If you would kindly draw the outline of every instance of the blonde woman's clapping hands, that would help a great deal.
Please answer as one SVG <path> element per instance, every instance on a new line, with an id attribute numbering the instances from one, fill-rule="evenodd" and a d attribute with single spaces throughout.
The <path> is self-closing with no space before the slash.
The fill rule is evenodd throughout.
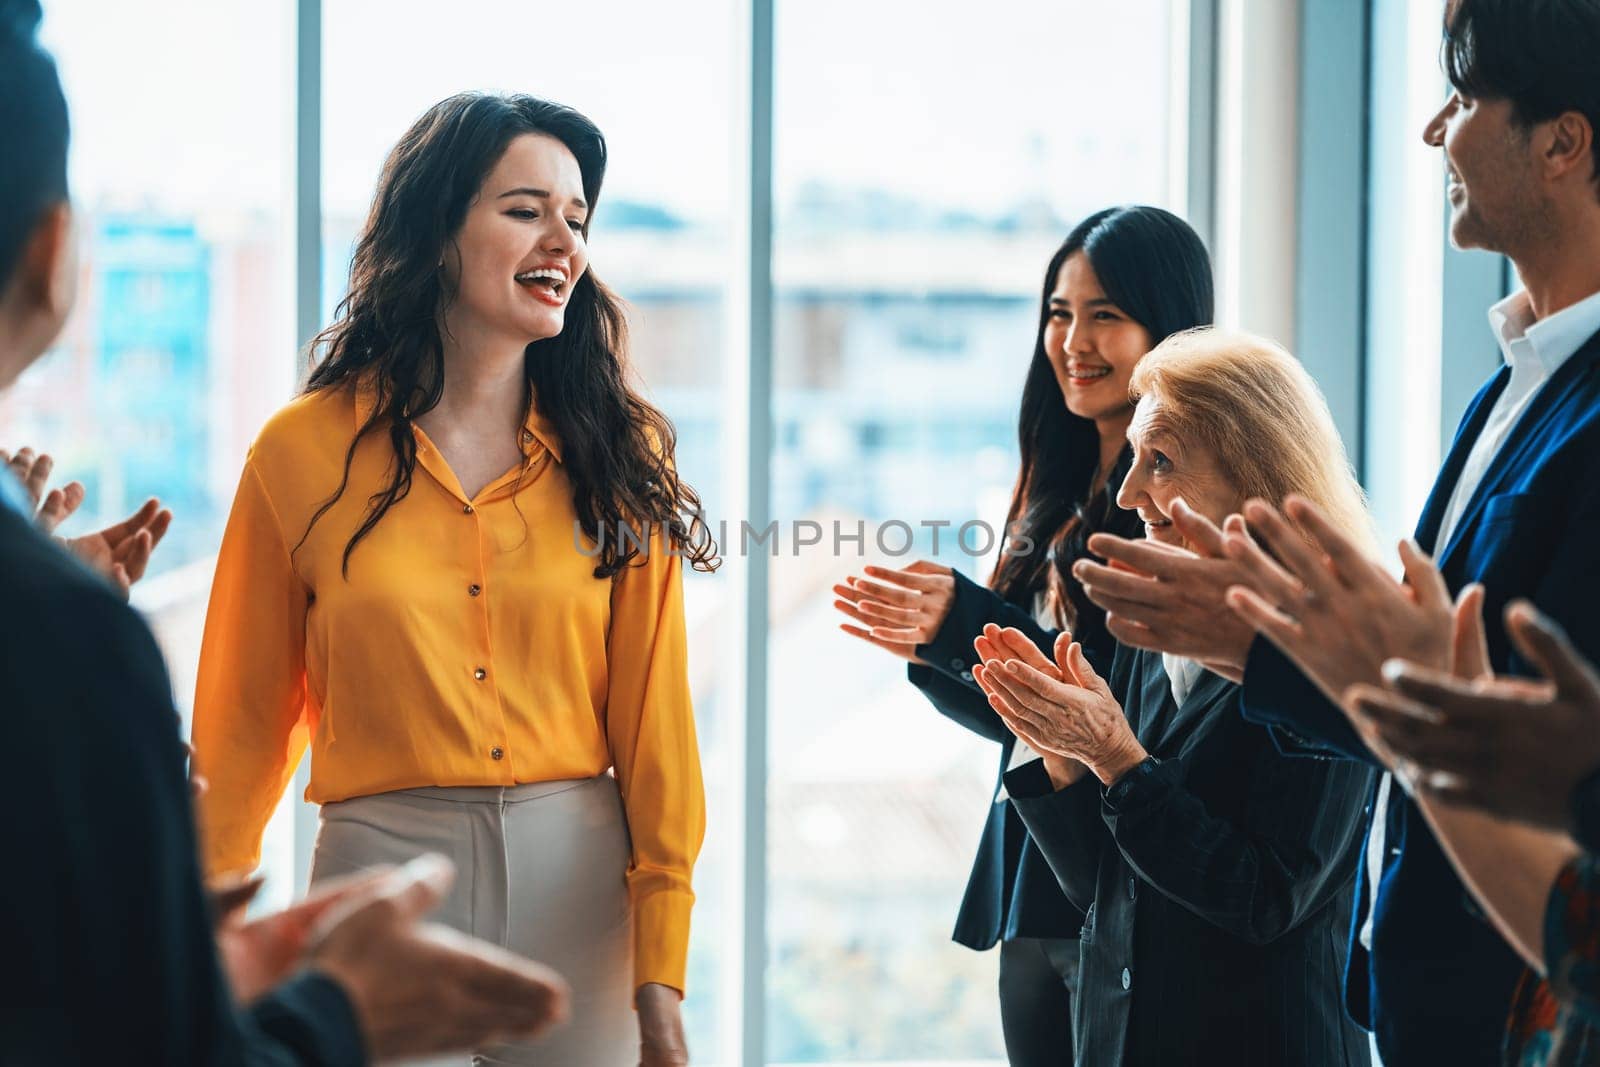
<path id="1" fill-rule="evenodd" d="M 1134 735 L 1121 707 L 1102 678 L 1094 671 L 1080 645 L 1064 632 L 1056 639 L 1053 664 L 1039 665 L 1020 655 L 1015 658 L 987 657 L 973 674 L 1010 730 L 1037 751 L 1075 760 L 1086 766 L 1104 785 L 1112 784 L 1149 755 Z M 999 641 L 1014 650 L 1030 642 L 1019 630 L 998 630 Z M 989 637 L 991 652 L 996 646 L 995 638 Z"/>

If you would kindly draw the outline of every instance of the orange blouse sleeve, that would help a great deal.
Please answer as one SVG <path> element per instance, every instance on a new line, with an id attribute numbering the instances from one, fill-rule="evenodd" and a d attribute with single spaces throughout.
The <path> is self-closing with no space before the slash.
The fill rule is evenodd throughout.
<path id="1" fill-rule="evenodd" d="M 705 834 L 705 799 L 688 680 L 681 558 L 668 551 L 663 531 L 657 528 L 649 544 L 648 560 L 627 567 L 614 582 L 608 648 L 607 738 L 627 816 L 633 854 L 626 876 L 633 911 L 636 984 L 658 983 L 684 990 L 690 917 L 694 897 L 690 877 Z"/>
<path id="2" fill-rule="evenodd" d="M 208 876 L 251 869 L 259 862 L 262 834 L 306 747 L 305 627 L 308 602 L 307 590 L 294 572 L 281 524 L 253 461 L 247 460 L 223 537 L 208 607 L 198 673 L 192 736 L 196 766 L 210 786 L 200 801 L 203 865 Z"/>

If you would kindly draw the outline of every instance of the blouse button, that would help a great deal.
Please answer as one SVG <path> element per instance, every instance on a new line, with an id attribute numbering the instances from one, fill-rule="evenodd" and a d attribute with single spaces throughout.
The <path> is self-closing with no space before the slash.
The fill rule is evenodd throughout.
<path id="1" fill-rule="evenodd" d="M 479 596 L 482 590 L 480 584 L 474 583 L 469 585 L 468 590 L 469 596 L 474 597 Z"/>
<path id="2" fill-rule="evenodd" d="M 474 511 L 472 504 L 465 504 L 463 507 L 463 513 L 471 515 Z"/>
<path id="3" fill-rule="evenodd" d="M 498 761 L 502 759 L 504 755 L 503 749 L 498 746 L 494 746 L 490 752 L 491 758 Z"/>
<path id="4" fill-rule="evenodd" d="M 1130 969 L 1125 967 L 1121 973 L 1121 982 L 1123 990 L 1130 990 L 1132 978 Z"/>
<path id="5" fill-rule="evenodd" d="M 486 669 L 482 667 L 478 667 L 474 671 L 473 675 L 475 679 L 481 681 L 485 679 L 487 675 Z"/>

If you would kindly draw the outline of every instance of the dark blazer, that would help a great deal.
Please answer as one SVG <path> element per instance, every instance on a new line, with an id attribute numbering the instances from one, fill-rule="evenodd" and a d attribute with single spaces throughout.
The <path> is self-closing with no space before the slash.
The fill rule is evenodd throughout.
<path id="1" fill-rule="evenodd" d="M 1281 755 L 1265 729 L 1246 723 L 1238 713 L 1239 687 L 1203 671 L 1181 707 L 1176 704 L 1159 654 L 1119 647 L 1108 682 L 1151 758 L 1106 790 L 1091 776 L 1057 792 L 1037 761 L 1006 775 L 1013 802 L 1068 896 L 1089 914 L 1082 933 L 1074 1027 L 1077 1063 L 1085 1067 L 1219 1065 L 1231 1067 L 1318 1067 L 1368 1064 L 1367 1036 L 1347 1020 L 1338 1005 L 1352 882 L 1360 849 L 1363 806 L 1373 773 L 1354 763 L 1298 760 Z"/>
<path id="2" fill-rule="evenodd" d="M 1436 545 L 1444 511 L 1470 451 L 1510 374 L 1505 366 L 1479 391 L 1464 418 L 1417 527 L 1416 538 L 1425 550 L 1434 551 L 1452 592 L 1475 580 L 1485 585 L 1490 658 L 1497 673 L 1532 674 L 1532 669 L 1510 648 L 1501 617 L 1509 599 L 1526 596 L 1565 626 L 1579 650 L 1600 659 L 1600 568 L 1595 565 L 1600 525 L 1600 334 L 1562 365 L 1530 403 L 1480 483 L 1447 545 Z M 1417 810 L 1397 787 L 1391 790 L 1371 956 L 1353 938 L 1365 918 L 1369 893 L 1364 862 L 1360 872 L 1346 996 L 1352 1017 L 1375 1030 L 1386 1067 L 1448 1063 L 1461 1067 L 1498 1064 L 1507 1008 L 1524 967 L 1474 904 Z M 1259 639 L 1251 649 L 1244 684 L 1244 715 L 1253 721 L 1276 726 L 1283 749 L 1374 762 L 1344 717 L 1270 643 Z"/>
<path id="3" fill-rule="evenodd" d="M 342 989 L 324 977 L 309 975 L 292 980 L 245 1012 L 236 1011 L 217 959 L 201 883 L 177 717 L 162 659 L 147 627 L 114 593 L 0 502 L 0 714 L 11 758 L 0 778 L 0 855 L 8 858 L 0 888 L 0 955 L 12 977 L 0 1002 L 0 1064 L 145 1064 L 178 1067 L 247 1064 L 364 1064 L 362 1038 Z"/>
<path id="4" fill-rule="evenodd" d="M 991 804 L 953 935 L 955 942 L 983 951 L 999 941 L 1020 938 L 1076 938 L 1085 916 L 1065 898 L 1037 847 L 1029 839 L 1024 825 L 1008 803 Z M 907 677 L 945 717 L 1001 745 L 996 792 L 1017 741 L 988 703 L 970 670 L 978 661 L 973 642 L 987 623 L 1023 630 L 1049 657 L 1058 631 L 1040 628 L 1029 605 L 1014 604 L 957 573 L 955 598 L 950 612 L 934 640 L 916 651 L 929 666 L 910 664 Z M 1091 605 L 1082 613 L 1074 634 L 1094 662 L 1109 664 L 1115 643 L 1105 629 L 1104 613 Z M 1142 537 L 1143 526 L 1136 513 L 1111 504 L 1101 528 L 1124 537 Z M 1126 452 L 1111 475 L 1112 484 L 1119 484 L 1132 454 Z"/>

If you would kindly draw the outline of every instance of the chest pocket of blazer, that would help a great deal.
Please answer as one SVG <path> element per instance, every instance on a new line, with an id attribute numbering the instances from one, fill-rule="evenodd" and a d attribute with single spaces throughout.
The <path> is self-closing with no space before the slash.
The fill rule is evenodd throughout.
<path id="1" fill-rule="evenodd" d="M 1504 493 L 1489 498 L 1484 509 L 1481 522 L 1485 527 L 1508 523 L 1515 523 L 1519 519 L 1539 511 L 1538 505 L 1542 502 L 1542 498 L 1530 493 Z"/>
<path id="2" fill-rule="evenodd" d="M 1504 493 L 1489 498 L 1473 529 L 1466 531 L 1464 579 L 1468 581 L 1488 579 L 1513 595 L 1528 595 L 1537 576 L 1549 562 L 1550 551 L 1566 524 L 1564 509 L 1547 496 L 1527 493 Z"/>

